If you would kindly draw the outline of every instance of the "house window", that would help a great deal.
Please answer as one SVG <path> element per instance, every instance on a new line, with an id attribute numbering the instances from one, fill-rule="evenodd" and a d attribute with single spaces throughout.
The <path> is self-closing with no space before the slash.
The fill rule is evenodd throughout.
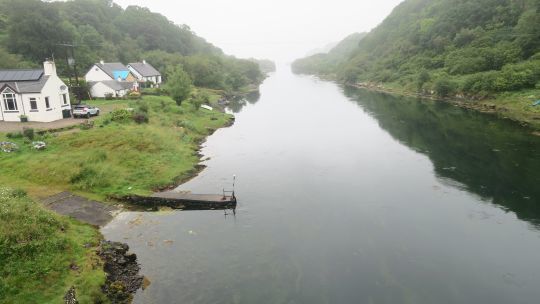
<path id="1" fill-rule="evenodd" d="M 50 104 L 49 97 L 45 97 L 45 104 L 47 109 L 50 109 Z"/>
<path id="2" fill-rule="evenodd" d="M 67 100 L 67 94 L 62 94 L 63 102 L 64 105 L 67 105 L 68 101 Z"/>
<path id="3" fill-rule="evenodd" d="M 8 111 L 17 111 L 18 109 L 16 100 L 16 96 L 14 92 L 8 88 L 4 91 L 3 96 L 4 106 L 7 112 Z"/>
<path id="4" fill-rule="evenodd" d="M 30 106 L 31 110 L 38 110 L 37 103 L 37 99 L 35 98 L 31 98 L 29 99 L 30 101 Z"/>

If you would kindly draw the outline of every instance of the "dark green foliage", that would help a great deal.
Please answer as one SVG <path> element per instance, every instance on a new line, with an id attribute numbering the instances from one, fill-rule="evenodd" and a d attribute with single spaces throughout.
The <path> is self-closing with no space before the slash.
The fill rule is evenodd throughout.
<path id="1" fill-rule="evenodd" d="M 122 123 L 130 121 L 132 115 L 131 114 L 128 110 L 124 109 L 119 109 L 115 110 L 110 113 L 111 121 Z"/>
<path id="2" fill-rule="evenodd" d="M 434 89 L 436 93 L 439 97 L 446 97 L 450 96 L 455 93 L 457 86 L 455 83 L 448 79 L 448 77 L 442 77 L 435 82 Z"/>
<path id="3" fill-rule="evenodd" d="M 441 95 L 460 93 L 470 95 L 534 88 L 540 82 L 540 58 L 535 57 L 540 51 L 540 1 L 534 0 L 406 0 L 395 8 L 391 15 L 379 26 L 362 39 L 356 48 L 348 54 L 341 56 L 341 61 L 328 62 L 329 55 L 318 55 L 296 61 L 293 67 L 296 71 L 329 75 L 336 74 L 341 81 L 351 83 L 371 81 L 378 82 L 394 82 L 421 90 L 435 90 Z"/>
<path id="4" fill-rule="evenodd" d="M 190 77 L 184 70 L 181 66 L 177 66 L 171 69 L 170 69 L 167 75 L 168 80 L 165 89 L 168 93 L 172 99 L 174 99 L 177 105 L 181 105 L 182 102 L 189 97 L 192 89 L 192 81 Z"/>
<path id="5" fill-rule="evenodd" d="M 23 133 L 21 132 L 12 132 L 11 134 L 11 132 L 6 134 L 6 137 L 10 139 L 16 139 L 21 138 L 23 137 Z"/>
<path id="6" fill-rule="evenodd" d="M 133 113 L 133 120 L 138 124 L 148 123 L 149 121 L 148 113 L 146 112 L 140 111 Z"/>
<path id="7" fill-rule="evenodd" d="M 76 59 L 80 74 L 85 73 L 93 64 L 101 59 L 110 62 L 133 62 L 145 59 L 153 65 L 165 76 L 168 67 L 183 65 L 195 85 L 214 89 L 235 90 L 248 85 L 259 84 L 263 77 L 258 65 L 248 60 L 244 60 L 224 55 L 222 51 L 198 36 L 187 25 L 175 25 L 164 16 L 150 11 L 146 8 L 131 6 L 124 9 L 110 0 L 41 1 L 37 0 L 0 0 L 0 68 L 39 67 L 44 59 L 55 56 L 59 74 L 67 77 L 73 71 L 66 65 L 66 57 L 71 56 L 69 49 L 58 44 L 67 43 L 76 43 Z"/>
<path id="8" fill-rule="evenodd" d="M 417 89 L 419 91 L 421 91 L 423 88 L 424 84 L 430 80 L 431 79 L 430 75 L 428 71 L 424 69 L 425 70 L 422 70 L 418 76 Z"/>
<path id="9" fill-rule="evenodd" d="M 35 135 L 34 129 L 32 128 L 25 128 L 27 127 L 23 128 L 23 132 L 22 133 L 24 137 L 30 140 L 33 140 Z"/>

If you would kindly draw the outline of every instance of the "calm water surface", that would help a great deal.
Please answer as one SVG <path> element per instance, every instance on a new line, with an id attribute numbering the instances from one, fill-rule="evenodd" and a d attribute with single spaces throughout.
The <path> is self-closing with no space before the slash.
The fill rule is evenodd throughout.
<path id="1" fill-rule="evenodd" d="M 221 211 L 141 213 L 124 213 L 102 231 L 107 238 L 128 243 L 138 255 L 144 273 L 152 282 L 149 288 L 137 294 L 135 303 L 503 303 L 539 303 L 540 292 L 540 139 L 507 122 L 440 103 L 401 98 L 359 90 L 341 88 L 335 84 L 292 74 L 284 67 L 262 85 L 260 95 L 230 106 L 236 114 L 236 125 L 220 130 L 207 140 L 203 153 L 211 159 L 205 162 L 208 167 L 200 176 L 180 188 L 199 193 L 217 192 L 230 185 L 232 175 L 236 173 L 239 207 L 235 215 Z"/>

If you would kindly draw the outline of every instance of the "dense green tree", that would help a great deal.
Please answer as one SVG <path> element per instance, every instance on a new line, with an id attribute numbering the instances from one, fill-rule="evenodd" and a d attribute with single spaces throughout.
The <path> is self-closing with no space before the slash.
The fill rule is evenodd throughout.
<path id="1" fill-rule="evenodd" d="M 184 70 L 180 65 L 169 69 L 167 76 L 168 81 L 165 86 L 165 89 L 171 98 L 173 98 L 179 106 L 185 100 L 189 97 L 192 90 L 192 81 L 188 74 Z"/>
<path id="2" fill-rule="evenodd" d="M 12 69 L 30 67 L 36 67 L 30 63 L 23 60 L 22 56 L 14 54 L 9 53 L 8 51 L 3 48 L 0 47 L 0 68 L 3 69 Z"/>
<path id="3" fill-rule="evenodd" d="M 221 50 L 198 36 L 187 25 L 176 25 L 163 16 L 141 7 L 133 6 L 124 9 L 110 0 L 82 0 L 60 1 L 20 0 L 0 0 L 0 60 L 0 68 L 39 66 L 44 59 L 55 56 L 59 73 L 64 76 L 73 76 L 66 59 L 72 56 L 72 49 L 59 44 L 73 44 L 76 62 L 79 69 L 79 77 L 98 60 L 129 63 L 145 59 L 153 65 L 167 78 L 166 70 L 170 67 L 183 66 L 195 85 L 221 90 L 234 91 L 246 86 L 259 84 L 263 77 L 258 65 L 248 60 L 244 60 L 224 55 Z"/>
<path id="4" fill-rule="evenodd" d="M 25 58 L 35 61 L 42 61 L 53 56 L 58 48 L 57 44 L 62 42 L 69 41 L 73 39 L 72 33 L 60 17 L 58 10 L 51 5 L 37 0 L 30 0 L 16 1 L 12 0 L 9 4 L 8 27 L 8 36 L 5 42 L 9 51 L 13 53 L 22 54 Z"/>

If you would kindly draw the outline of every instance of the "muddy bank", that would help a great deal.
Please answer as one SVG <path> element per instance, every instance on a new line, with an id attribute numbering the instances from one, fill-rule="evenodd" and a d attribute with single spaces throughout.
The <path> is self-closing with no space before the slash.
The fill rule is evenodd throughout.
<path id="1" fill-rule="evenodd" d="M 139 274 L 140 267 L 137 261 L 137 257 L 134 253 L 129 253 L 129 247 L 127 244 L 108 241 L 103 241 L 98 254 L 104 262 L 104 270 L 107 275 L 106 282 L 103 287 L 103 291 L 112 303 L 117 303 L 122 304 L 127 303 L 131 303 L 133 296 L 139 288 L 143 286 L 144 277 Z"/>

